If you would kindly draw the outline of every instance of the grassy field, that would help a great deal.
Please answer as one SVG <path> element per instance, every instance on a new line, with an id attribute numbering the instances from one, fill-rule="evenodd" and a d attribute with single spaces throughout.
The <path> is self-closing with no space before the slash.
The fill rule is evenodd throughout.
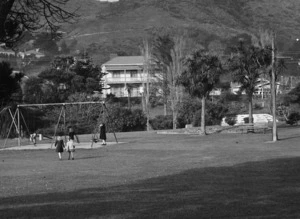
<path id="1" fill-rule="evenodd" d="M 185 135 L 159 135 L 154 132 L 117 133 L 119 141 L 125 143 L 108 146 L 97 149 L 77 149 L 74 161 L 67 160 L 67 155 L 63 153 L 63 160 L 59 161 L 57 155 L 54 150 L 44 150 L 0 151 L 0 218 L 139 218 L 300 218 L 300 193 L 299 185 L 300 177 L 300 149 L 299 145 L 300 135 L 299 127 L 278 129 L 280 141 L 271 144 L 271 134 L 212 134 L 207 136 Z M 110 142 L 115 140 L 110 136 Z"/>

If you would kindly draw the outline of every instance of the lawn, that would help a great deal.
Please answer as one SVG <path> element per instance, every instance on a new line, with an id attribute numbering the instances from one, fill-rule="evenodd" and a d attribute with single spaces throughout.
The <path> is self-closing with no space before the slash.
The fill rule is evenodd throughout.
<path id="1" fill-rule="evenodd" d="M 278 129 L 280 141 L 271 144 L 271 134 L 212 134 L 207 136 L 187 135 L 159 135 L 154 132 L 117 133 L 118 139 L 123 144 L 117 144 L 95 149 L 77 149 L 75 161 L 67 160 L 67 155 L 63 153 L 63 160 L 59 161 L 55 150 L 0 151 L 0 218 L 184 218 L 300 218 L 300 157 L 300 149 L 299 145 L 300 135 L 299 127 Z M 110 142 L 115 140 L 110 136 Z"/>

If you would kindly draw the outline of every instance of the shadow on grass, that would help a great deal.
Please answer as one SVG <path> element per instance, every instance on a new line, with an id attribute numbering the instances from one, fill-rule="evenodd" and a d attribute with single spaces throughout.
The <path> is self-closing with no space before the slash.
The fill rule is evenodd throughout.
<path id="1" fill-rule="evenodd" d="M 106 188 L 87 189 L 70 192 L 45 194 L 7 198 L 0 199 L 0 215 L 4 218 L 108 218 L 233 218 L 300 218 L 300 188 L 299 184 L 300 178 L 300 158 L 289 158 L 247 163 L 237 165 L 229 167 L 220 167 L 197 169 L 186 171 L 179 174 L 148 179 L 136 183 Z"/>
<path id="2" fill-rule="evenodd" d="M 74 158 L 77 160 L 81 160 L 96 159 L 105 157 L 105 155 L 101 155 L 99 156 L 94 156 L 82 157 L 78 156 Z"/>

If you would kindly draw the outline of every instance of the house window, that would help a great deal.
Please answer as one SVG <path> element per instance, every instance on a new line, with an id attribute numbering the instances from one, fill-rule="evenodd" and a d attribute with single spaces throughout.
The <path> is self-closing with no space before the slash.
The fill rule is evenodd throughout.
<path id="1" fill-rule="evenodd" d="M 129 73 L 130 73 L 130 77 L 133 78 L 137 78 L 138 77 L 138 73 L 137 70 L 130 70 Z"/>
<path id="2" fill-rule="evenodd" d="M 120 78 L 121 76 L 121 71 L 113 71 L 112 73 L 112 77 L 115 78 Z"/>
<path id="3" fill-rule="evenodd" d="M 112 94 L 113 94 L 117 97 L 123 97 L 124 95 L 124 87 L 120 86 L 116 86 L 111 88 Z"/>

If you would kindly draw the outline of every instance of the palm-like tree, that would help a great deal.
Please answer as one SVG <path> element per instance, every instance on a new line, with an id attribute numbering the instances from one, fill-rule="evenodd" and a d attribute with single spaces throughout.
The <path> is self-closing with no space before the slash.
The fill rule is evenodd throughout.
<path id="1" fill-rule="evenodd" d="M 201 98 L 202 107 L 201 112 L 201 132 L 206 135 L 205 126 L 205 106 L 206 100 L 210 92 L 214 89 L 216 85 L 219 81 L 222 70 L 222 65 L 218 57 L 211 55 L 205 51 L 201 50 L 196 50 L 191 56 L 186 59 L 185 64 L 186 70 L 184 70 L 182 74 L 177 78 L 177 83 L 182 85 L 190 94 L 190 95 L 194 97 Z"/>
<path id="2" fill-rule="evenodd" d="M 266 59 L 266 51 L 262 48 L 256 47 L 252 45 L 247 47 L 242 41 L 236 48 L 233 48 L 233 55 L 228 61 L 229 70 L 231 71 L 232 80 L 237 83 L 241 85 L 240 87 L 240 91 L 245 91 L 248 100 L 249 108 L 249 123 L 253 123 L 253 100 L 252 102 L 254 92 L 255 92 L 258 80 L 265 69 Z"/>

